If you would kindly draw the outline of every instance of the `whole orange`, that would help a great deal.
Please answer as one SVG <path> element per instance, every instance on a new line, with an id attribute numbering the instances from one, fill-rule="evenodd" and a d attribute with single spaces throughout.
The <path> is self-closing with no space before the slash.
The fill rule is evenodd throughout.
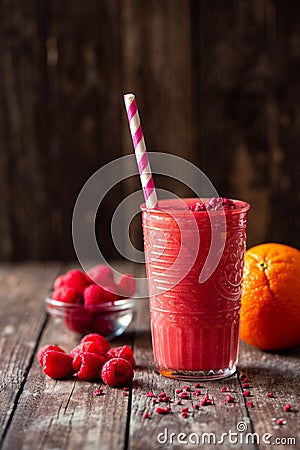
<path id="1" fill-rule="evenodd" d="M 289 246 L 275 243 L 267 243 L 250 248 L 245 255 L 245 260 L 241 313 L 241 329 L 240 333 L 241 339 L 254 346 L 264 350 L 277 350 L 289 348 L 300 344 L 300 251 Z"/>

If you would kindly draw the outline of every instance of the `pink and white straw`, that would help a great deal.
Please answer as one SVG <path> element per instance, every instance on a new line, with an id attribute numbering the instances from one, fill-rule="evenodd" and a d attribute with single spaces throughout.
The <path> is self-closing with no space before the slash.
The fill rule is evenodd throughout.
<path id="1" fill-rule="evenodd" d="M 124 94 L 124 100 L 127 112 L 128 119 L 134 148 L 144 195 L 146 207 L 150 209 L 157 207 L 157 197 L 147 153 L 145 142 L 141 125 L 136 100 L 134 94 Z"/>

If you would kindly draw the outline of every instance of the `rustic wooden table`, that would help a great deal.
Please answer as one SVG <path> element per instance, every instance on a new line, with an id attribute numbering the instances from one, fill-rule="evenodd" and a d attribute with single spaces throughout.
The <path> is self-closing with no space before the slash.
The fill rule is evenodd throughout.
<path id="1" fill-rule="evenodd" d="M 5 265 L 0 268 L 1 315 L 0 320 L 0 399 L 1 449 L 10 450 L 24 449 L 117 450 L 121 449 L 188 448 L 252 449 L 279 448 L 300 448 L 299 423 L 299 382 L 300 349 L 280 354 L 262 352 L 241 343 L 240 360 L 237 374 L 223 381 L 201 382 L 200 397 L 193 395 L 194 383 L 185 383 L 161 377 L 155 370 L 151 348 L 147 300 L 141 300 L 134 321 L 126 333 L 112 342 L 113 346 L 127 344 L 133 347 L 137 364 L 132 388 L 128 397 L 123 395 L 122 389 L 113 389 L 96 382 L 79 382 L 75 380 L 55 381 L 44 375 L 36 359 L 37 348 L 49 343 L 56 343 L 69 350 L 78 343 L 79 337 L 63 329 L 61 324 L 46 315 L 43 300 L 54 278 L 63 268 L 58 264 L 23 264 L 19 265 Z M 191 389 L 188 400 L 182 400 L 182 406 L 171 403 L 171 414 L 161 416 L 155 412 L 157 406 L 147 394 L 148 390 L 157 393 L 164 391 L 174 400 L 178 399 L 174 391 L 184 385 L 189 385 Z M 249 377 L 251 397 L 244 397 L 241 378 L 244 373 Z M 207 392 L 213 399 L 213 404 L 194 409 L 192 404 L 199 403 Z M 229 389 L 236 402 L 227 404 L 225 400 L 226 394 L 221 391 L 223 385 Z M 188 418 L 182 418 L 181 409 L 185 406 L 189 407 Z M 93 393 L 100 385 L 104 395 L 94 397 Z M 290 412 L 284 412 L 283 407 L 287 402 L 293 406 Z M 282 417 L 285 422 L 280 427 L 275 421 Z M 247 400 L 253 402 L 253 407 L 246 407 Z M 267 397 L 266 393 L 272 391 L 274 398 Z M 149 413 L 148 419 L 143 418 L 144 411 Z"/>

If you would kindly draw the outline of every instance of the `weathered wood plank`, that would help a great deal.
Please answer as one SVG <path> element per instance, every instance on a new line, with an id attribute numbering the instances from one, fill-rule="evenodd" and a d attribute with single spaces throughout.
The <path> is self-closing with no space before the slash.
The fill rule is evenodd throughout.
<path id="1" fill-rule="evenodd" d="M 80 449 L 92 450 L 96 448 L 105 450 L 114 449 L 123 449 L 124 445 L 129 397 L 122 396 L 122 389 L 114 389 L 106 386 L 102 383 L 86 382 L 78 382 L 77 380 L 55 381 L 44 375 L 41 367 L 35 358 L 29 373 L 20 399 L 4 443 L 3 449 L 21 448 L 26 449 L 51 449 L 55 448 L 75 450 Z M 47 325 L 41 341 L 40 346 L 52 343 L 60 344 L 67 352 L 78 343 L 79 337 L 72 333 L 64 330 L 61 324 L 51 320 Z M 130 342 L 131 337 L 124 337 L 114 341 L 114 346 Z M 93 391 L 100 386 L 104 394 L 100 396 L 94 396 Z"/>
<path id="2" fill-rule="evenodd" d="M 112 342 L 113 346 L 128 344 L 133 346 L 137 363 L 132 390 L 129 397 L 123 397 L 122 390 L 109 388 L 100 383 L 52 380 L 44 375 L 35 357 L 37 347 L 56 342 L 68 351 L 80 341 L 78 336 L 62 328 L 62 324 L 55 320 L 45 320 L 43 297 L 56 274 L 62 269 L 57 265 L 3 266 L 0 271 L 0 292 L 2 300 L 0 322 L 1 329 L 0 350 L 1 390 L 0 438 L 3 450 L 22 449 L 29 450 L 58 448 L 72 450 L 117 449 L 129 448 L 133 450 L 158 448 L 195 448 L 195 442 L 203 443 L 200 448 L 209 449 L 215 441 L 215 447 L 221 449 L 243 448 L 247 433 L 249 433 L 247 448 L 265 450 L 270 446 L 263 442 L 264 437 L 272 443 L 279 438 L 284 448 L 296 448 L 292 441 L 286 440 L 293 438 L 299 443 L 299 413 L 298 402 L 300 357 L 299 349 L 281 354 L 261 352 L 241 342 L 238 374 L 225 380 L 201 383 L 201 396 L 182 401 L 182 405 L 171 404 L 171 414 L 162 416 L 155 413 L 156 404 L 146 395 L 149 390 L 157 394 L 163 390 L 173 399 L 178 400 L 174 390 L 188 384 L 194 390 L 194 383 L 181 382 L 164 378 L 157 374 L 154 366 L 149 328 L 148 300 L 139 300 L 139 308 L 133 324 L 125 334 Z M 243 398 L 240 373 L 246 373 L 250 381 L 250 397 Z M 199 402 L 208 391 L 215 404 L 195 410 L 191 406 Z M 143 269 L 121 263 L 113 265 L 123 272 L 135 272 L 141 276 Z M 236 400 L 233 404 L 225 404 L 226 393 L 220 391 L 225 385 Z M 272 419 L 283 417 L 288 422 L 279 428 Z M 183 406 L 189 406 L 188 418 L 184 419 L 180 414 Z M 98 397 L 93 396 L 93 391 L 100 386 L 104 394 Z M 292 412 L 283 412 L 283 405 L 291 402 Z M 239 421 L 248 429 L 243 433 L 236 428 Z M 264 394 L 273 391 L 274 398 L 269 398 Z M 245 407 L 248 400 L 253 402 L 254 407 Z M 145 411 L 151 415 L 149 419 L 142 418 Z M 180 438 L 188 444 L 177 442 Z M 233 440 L 239 439 L 239 445 Z"/>
<path id="3" fill-rule="evenodd" d="M 159 375 L 155 369 L 151 347 L 151 339 L 148 325 L 149 321 L 148 302 L 145 301 L 139 315 L 139 328 L 145 331 L 137 332 L 134 349 L 137 362 L 137 366 L 135 374 L 135 380 L 133 385 L 129 448 L 133 450 L 159 447 L 176 449 L 183 448 L 180 439 L 185 441 L 184 448 L 195 448 L 195 443 L 202 444 L 201 448 L 210 448 L 214 442 L 214 448 L 226 449 L 237 448 L 224 437 L 224 443 L 221 443 L 223 433 L 236 432 L 237 423 L 242 421 L 247 423 L 251 431 L 251 426 L 238 378 L 236 375 L 226 380 L 210 382 L 202 382 L 200 388 L 201 394 L 199 398 L 191 393 L 190 399 L 181 401 L 182 405 L 176 405 L 174 400 L 178 400 L 175 390 L 186 385 L 190 386 L 191 391 L 195 391 L 194 383 L 168 379 Z M 152 404 L 152 399 L 147 397 L 148 390 L 154 392 L 157 396 L 159 392 L 165 391 L 173 401 L 171 405 L 171 413 L 163 416 L 155 412 L 156 406 L 166 406 L 165 403 Z M 199 404 L 207 392 L 213 400 L 214 404 L 210 406 L 204 406 L 197 410 L 193 409 L 193 404 Z M 225 404 L 226 393 L 221 392 L 221 388 L 225 385 L 235 391 L 231 394 L 237 401 L 232 404 Z M 181 408 L 189 406 L 189 412 L 187 420 L 181 416 Z M 143 413 L 148 412 L 150 419 L 143 419 Z M 256 447 L 249 444 L 250 449 Z M 179 434 L 184 432 L 185 436 Z M 170 433 L 175 433 L 174 437 Z"/>
<path id="4" fill-rule="evenodd" d="M 25 381 L 32 362 L 33 355 L 43 328 L 47 319 L 43 300 L 49 288 L 49 285 L 59 270 L 59 264 L 38 265 L 34 264 L 13 265 L 0 266 L 0 292 L 1 304 L 0 327 L 0 382 L 1 404 L 0 425 L 0 441 L 6 432 L 14 412 Z"/>
<path id="5" fill-rule="evenodd" d="M 280 353 L 269 353 L 258 350 L 242 342 L 241 345 L 239 369 L 241 373 L 244 372 L 249 376 L 251 397 L 248 399 L 253 402 L 254 407 L 247 410 L 255 432 L 259 434 L 260 438 L 260 449 L 266 449 L 271 447 L 267 442 L 262 442 L 263 433 L 268 433 L 272 436 L 269 440 L 272 444 L 278 439 L 284 439 L 291 438 L 296 440 L 294 445 L 290 440 L 290 447 L 284 446 L 284 440 L 282 443 L 282 448 L 295 448 L 295 443 L 299 446 L 300 438 L 300 426 L 299 403 L 300 382 L 299 378 L 300 370 L 300 348 Z M 283 418 L 287 423 L 282 426 L 275 425 L 275 419 Z M 283 408 L 286 403 L 291 403 L 292 407 L 291 412 L 284 412 Z M 274 393 L 274 398 L 265 397 L 268 392 Z"/>
<path id="6" fill-rule="evenodd" d="M 44 375 L 35 355 L 26 380 L 3 444 L 3 449 L 10 450 L 14 448 L 25 449 L 51 449 L 56 448 L 74 450 L 80 449 L 91 450 L 98 448 L 102 450 L 123 449 L 126 435 L 128 412 L 130 397 L 123 396 L 122 389 L 114 389 L 97 382 L 79 382 L 75 380 L 55 381 Z M 38 347 L 48 344 L 58 344 L 68 352 L 79 342 L 80 336 L 66 329 L 60 320 L 55 320 L 51 318 L 47 323 L 43 331 Z M 125 334 L 113 340 L 112 346 L 127 345 L 133 345 L 134 331 L 135 327 L 134 321 Z M 122 272 L 132 272 L 131 264 L 113 263 L 113 266 Z M 93 391 L 99 387 L 104 390 L 102 396 L 94 396 Z M 70 267 L 63 267 L 62 273 L 77 265 L 73 263 Z M 47 288 L 49 288 L 52 280 L 49 276 Z"/>

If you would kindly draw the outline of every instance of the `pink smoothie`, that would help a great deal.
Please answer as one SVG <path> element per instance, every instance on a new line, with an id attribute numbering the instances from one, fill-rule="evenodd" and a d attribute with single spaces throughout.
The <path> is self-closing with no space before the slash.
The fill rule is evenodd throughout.
<path id="1" fill-rule="evenodd" d="M 198 199 L 160 200 L 158 209 L 148 210 L 142 204 L 144 241 L 150 304 L 152 340 L 155 362 L 162 375 L 178 378 L 220 378 L 234 373 L 238 355 L 240 299 L 246 237 L 247 212 L 250 206 L 246 203 L 234 200 L 235 209 L 211 211 L 193 211 Z M 210 266 L 205 265 L 213 237 L 215 244 L 213 257 L 210 253 Z M 204 266 L 209 276 L 206 281 L 199 283 L 199 276 Z"/>

